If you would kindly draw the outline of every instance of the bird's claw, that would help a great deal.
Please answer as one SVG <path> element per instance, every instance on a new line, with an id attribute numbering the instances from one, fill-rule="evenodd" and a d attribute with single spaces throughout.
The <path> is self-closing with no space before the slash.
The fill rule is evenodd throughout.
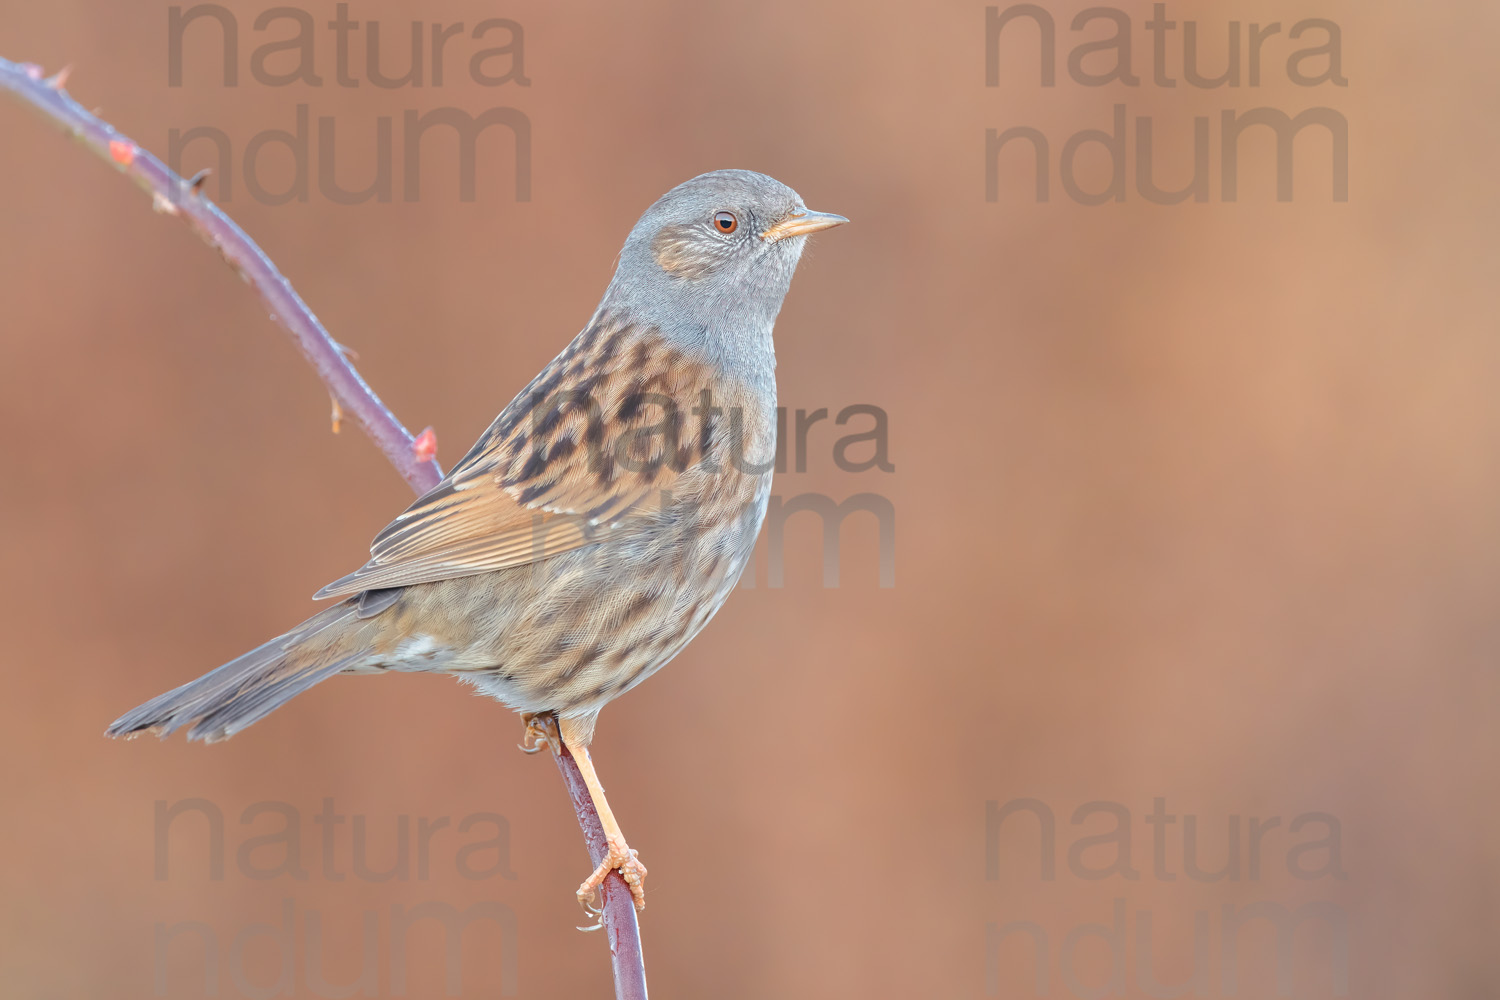
<path id="1" fill-rule="evenodd" d="M 518 746 L 524 753 L 533 754 L 540 752 L 545 746 L 551 749 L 554 754 L 561 754 L 562 744 L 556 718 L 550 711 L 539 713 L 522 713 L 522 719 L 526 727 L 522 743 Z"/>
<path id="2" fill-rule="evenodd" d="M 618 870 L 629 888 L 637 911 L 645 909 L 644 883 L 648 871 L 638 858 L 638 852 L 631 849 L 621 837 L 611 837 L 607 839 L 608 853 L 595 870 L 578 888 L 577 897 L 586 912 L 597 916 L 600 912 L 599 887 L 611 871 Z"/>
<path id="3" fill-rule="evenodd" d="M 603 910 L 601 906 L 596 905 L 597 897 L 592 893 L 588 899 L 582 902 L 583 908 L 592 920 L 591 924 L 587 926 L 579 926 L 575 929 L 584 932 L 593 932 L 599 930 L 603 927 Z"/>

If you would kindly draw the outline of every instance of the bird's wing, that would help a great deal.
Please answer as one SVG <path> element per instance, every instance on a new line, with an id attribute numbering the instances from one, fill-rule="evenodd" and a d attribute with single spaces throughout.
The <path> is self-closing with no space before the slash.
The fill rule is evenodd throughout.
<path id="1" fill-rule="evenodd" d="M 315 594 L 318 599 L 484 573 L 522 565 L 605 539 L 627 515 L 653 509 L 678 485 L 683 472 L 701 462 L 712 446 L 712 421 L 702 393 L 709 392 L 712 406 L 727 405 L 716 396 L 723 384 L 708 365 L 686 357 L 653 331 L 600 316 L 517 396 L 446 478 L 379 533 L 372 544 L 370 562 Z"/>

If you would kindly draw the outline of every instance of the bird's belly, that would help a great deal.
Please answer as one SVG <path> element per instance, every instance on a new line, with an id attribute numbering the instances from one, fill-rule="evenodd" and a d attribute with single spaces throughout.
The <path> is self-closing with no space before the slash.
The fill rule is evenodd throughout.
<path id="1" fill-rule="evenodd" d="M 769 482 L 756 484 L 752 497 L 729 518 L 665 517 L 649 528 L 621 538 L 506 571 L 410 588 L 431 592 L 418 597 L 426 604 L 441 603 L 452 627 L 442 665 L 422 668 L 448 671 L 520 711 L 553 711 L 563 715 L 586 715 L 638 684 L 674 657 L 710 620 L 730 594 L 749 561 L 769 496 Z"/>

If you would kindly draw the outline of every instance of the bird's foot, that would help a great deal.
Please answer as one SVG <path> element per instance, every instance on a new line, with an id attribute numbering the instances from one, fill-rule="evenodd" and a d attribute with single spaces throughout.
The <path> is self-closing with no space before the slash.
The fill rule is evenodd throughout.
<path id="1" fill-rule="evenodd" d="M 529 754 L 539 753 L 544 746 L 549 747 L 554 754 L 561 754 L 562 746 L 557 720 L 552 712 L 540 712 L 538 713 L 521 713 L 522 720 L 526 727 L 520 749 Z"/>
<path id="2" fill-rule="evenodd" d="M 576 927 L 577 930 L 584 932 L 594 932 L 603 928 L 603 910 L 595 895 L 590 898 L 581 902 L 583 908 L 591 921 L 589 925 Z"/>
<path id="3" fill-rule="evenodd" d="M 645 909 L 644 884 L 648 869 L 638 860 L 638 852 L 630 848 L 622 836 L 607 836 L 608 854 L 591 875 L 579 887 L 577 893 L 578 900 L 587 912 L 597 917 L 600 912 L 599 887 L 611 871 L 618 870 L 629 887 L 637 912 Z"/>

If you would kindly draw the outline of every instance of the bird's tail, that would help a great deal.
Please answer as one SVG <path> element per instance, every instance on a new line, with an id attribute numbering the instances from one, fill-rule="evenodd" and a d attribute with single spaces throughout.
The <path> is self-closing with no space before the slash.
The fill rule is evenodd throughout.
<path id="1" fill-rule="evenodd" d="M 229 662 L 191 682 L 148 701 L 115 721 L 106 732 L 111 737 L 131 736 L 150 730 L 163 737 L 190 723 L 189 740 L 219 741 L 234 735 L 304 691 L 357 662 L 364 654 L 357 603 L 348 600 L 317 614 L 293 630 Z"/>

